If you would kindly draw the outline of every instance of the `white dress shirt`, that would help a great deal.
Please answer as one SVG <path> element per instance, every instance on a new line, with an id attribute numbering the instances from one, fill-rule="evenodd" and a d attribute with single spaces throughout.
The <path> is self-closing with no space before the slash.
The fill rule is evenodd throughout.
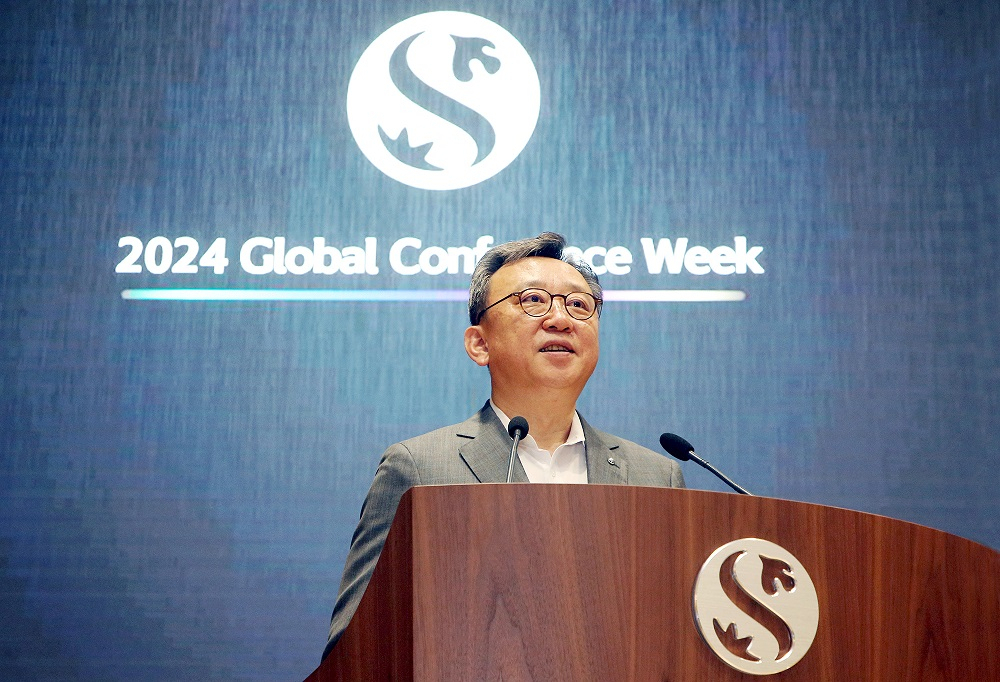
<path id="1" fill-rule="evenodd" d="M 585 436 L 579 416 L 574 410 L 573 420 L 566 442 L 559 446 L 551 453 L 538 447 L 529 430 L 529 434 L 518 443 L 518 457 L 531 483 L 588 483 L 587 470 Z M 490 405 L 506 429 L 511 419 L 490 400 Z"/>

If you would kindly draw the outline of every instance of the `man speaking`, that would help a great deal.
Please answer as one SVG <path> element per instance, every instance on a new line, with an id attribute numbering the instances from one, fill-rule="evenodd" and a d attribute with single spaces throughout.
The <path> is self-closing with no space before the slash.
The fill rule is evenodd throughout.
<path id="1" fill-rule="evenodd" d="M 512 444 L 507 428 L 512 417 L 524 417 L 530 430 L 519 444 L 513 472 L 514 482 L 623 484 L 643 486 L 684 487 L 678 464 L 637 444 L 594 429 L 576 411 L 576 402 L 596 366 L 599 354 L 599 321 L 603 301 L 600 283 L 588 264 L 568 259 L 564 254 L 565 238 L 548 232 L 533 238 L 498 245 L 485 254 L 473 272 L 469 296 L 470 327 L 465 332 L 465 350 L 473 361 L 490 369 L 491 398 L 478 413 L 461 423 L 392 445 L 384 454 L 362 509 L 360 521 L 353 537 L 334 610 L 325 657 L 347 627 L 368 584 L 403 492 L 416 485 L 505 482 L 508 474 L 508 458 Z"/>

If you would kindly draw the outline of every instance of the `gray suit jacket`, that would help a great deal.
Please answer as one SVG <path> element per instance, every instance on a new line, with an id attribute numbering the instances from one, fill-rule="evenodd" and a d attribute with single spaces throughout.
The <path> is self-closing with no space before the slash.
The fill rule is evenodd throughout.
<path id="1" fill-rule="evenodd" d="M 488 402 L 478 413 L 460 424 L 443 428 L 393 445 L 384 453 L 361 511 L 361 518 L 353 537 L 332 617 L 329 640 L 323 655 L 327 655 L 348 625 L 368 584 L 403 492 L 416 485 L 481 483 L 501 483 L 506 481 L 511 440 L 501 422 Z M 595 484 L 624 484 L 640 486 L 685 487 L 678 463 L 641 446 L 594 429 L 581 417 L 585 436 L 588 482 Z M 514 482 L 529 482 L 519 460 L 515 459 Z"/>

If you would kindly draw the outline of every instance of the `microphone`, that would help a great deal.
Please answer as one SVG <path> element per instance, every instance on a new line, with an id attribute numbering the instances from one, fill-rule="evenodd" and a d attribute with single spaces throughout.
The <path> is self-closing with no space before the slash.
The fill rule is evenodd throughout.
<path id="1" fill-rule="evenodd" d="M 692 460 L 715 475 L 733 489 L 739 493 L 752 496 L 751 493 L 731 480 L 710 463 L 697 455 L 692 445 L 682 437 L 671 433 L 663 433 L 659 440 L 661 447 L 671 455 L 682 461 Z"/>
<path id="2" fill-rule="evenodd" d="M 513 440 L 513 444 L 510 456 L 506 483 L 511 483 L 513 474 L 514 462 L 520 440 L 524 438 L 528 433 L 529 428 L 527 420 L 524 417 L 516 416 L 510 420 L 508 427 L 508 433 Z"/>

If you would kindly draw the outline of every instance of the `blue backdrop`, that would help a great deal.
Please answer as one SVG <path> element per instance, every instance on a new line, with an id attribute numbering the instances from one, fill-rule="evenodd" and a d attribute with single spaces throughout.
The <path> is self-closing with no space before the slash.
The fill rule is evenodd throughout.
<path id="1" fill-rule="evenodd" d="M 466 273 L 400 275 L 389 261 L 390 248 L 403 238 L 447 249 L 559 230 L 580 248 L 622 246 L 633 257 L 627 273 L 603 275 L 609 299 L 602 321 L 602 360 L 578 407 L 593 424 L 654 448 L 661 431 L 676 431 L 753 492 L 888 514 L 1000 547 L 997 284 L 1000 117 L 998 5 L 991 2 L 708 1 L 588 2 L 255 2 L 78 0 L 74 2 L 4 2 L 0 15 L 0 411 L 0 670 L 11 679 L 301 679 L 317 665 L 349 540 L 379 456 L 390 442 L 466 418 L 488 397 L 488 376 L 464 355 L 465 306 L 450 293 L 468 286 Z M 524 150 L 495 176 L 465 189 L 428 192 L 384 175 L 358 148 L 347 121 L 347 82 L 366 47 L 398 21 L 442 8 L 473 13 L 502 26 L 520 42 L 537 71 L 541 99 L 537 124 Z M 254 237 L 362 248 L 371 237 L 377 274 L 252 274 L 240 263 L 240 246 Z M 661 244 L 736 248 L 744 236 L 763 272 L 654 272 L 646 253 Z M 147 301 L 149 291 L 205 289 L 370 294 L 361 301 Z M 225 238 L 228 266 L 173 273 L 165 253 L 185 254 L 184 236 L 197 242 L 201 255 Z M 649 303 L 630 291 L 735 291 L 743 301 Z M 706 473 L 685 469 L 691 487 L 721 489 Z M 441 300 L 383 300 L 392 292 L 417 290 Z M 140 246 L 133 273 L 121 264 Z"/>

